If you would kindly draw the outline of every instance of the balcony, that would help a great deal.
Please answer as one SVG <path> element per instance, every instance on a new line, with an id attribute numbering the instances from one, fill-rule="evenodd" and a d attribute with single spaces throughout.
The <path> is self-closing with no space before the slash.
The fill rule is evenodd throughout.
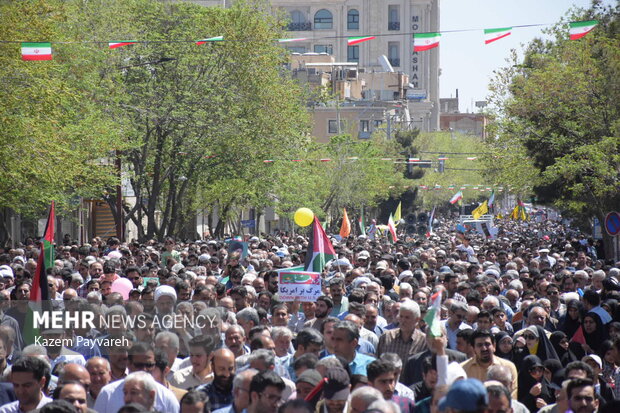
<path id="1" fill-rule="evenodd" d="M 400 59 L 398 58 L 388 58 L 389 61 L 393 68 L 394 67 L 400 67 Z"/>
<path id="2" fill-rule="evenodd" d="M 310 31 L 311 29 L 311 23 L 309 22 L 305 22 L 301 23 L 289 23 L 287 29 L 289 31 Z"/>
<path id="3" fill-rule="evenodd" d="M 400 22 L 388 22 L 388 30 L 392 31 L 396 31 L 400 30 Z"/>

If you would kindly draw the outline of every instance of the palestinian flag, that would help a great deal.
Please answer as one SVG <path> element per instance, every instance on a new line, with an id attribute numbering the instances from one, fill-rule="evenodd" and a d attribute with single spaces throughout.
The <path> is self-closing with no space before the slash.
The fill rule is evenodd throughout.
<path id="1" fill-rule="evenodd" d="M 417 52 L 429 50 L 438 47 L 441 33 L 420 33 L 418 34 L 414 34 L 414 52 Z"/>
<path id="2" fill-rule="evenodd" d="M 35 337 L 39 335 L 39 329 L 34 327 L 33 308 L 38 311 L 42 311 L 44 305 L 49 304 L 50 297 L 47 280 L 47 269 L 52 268 L 55 256 L 54 242 L 55 228 L 55 207 L 54 202 L 52 202 L 43 238 L 40 243 L 40 251 L 34 276 L 30 296 L 30 303 L 26 317 L 24 328 L 24 341 L 28 344 L 34 343 Z"/>
<path id="3" fill-rule="evenodd" d="M 348 46 L 356 45 L 357 44 L 371 40 L 377 38 L 374 36 L 362 36 L 360 37 L 349 37 L 348 40 Z"/>
<path id="4" fill-rule="evenodd" d="M 500 28 L 484 29 L 485 40 L 485 44 L 489 44 L 496 41 L 511 35 L 512 27 L 507 27 L 505 28 Z"/>
<path id="5" fill-rule="evenodd" d="M 583 37 L 591 31 L 592 31 L 594 27 L 598 24 L 598 20 L 592 20 L 588 21 L 570 22 L 569 27 L 570 40 L 577 40 Z"/>
<path id="6" fill-rule="evenodd" d="M 431 296 L 431 305 L 428 310 L 424 318 L 424 320 L 429 327 L 428 331 L 432 336 L 436 337 L 440 337 L 442 334 L 440 317 L 441 311 L 442 294 L 441 290 Z"/>
<path id="7" fill-rule="evenodd" d="M 23 42 L 21 44 L 22 60 L 27 61 L 35 61 L 52 60 L 52 52 L 51 43 L 47 42 L 39 42 L 35 43 Z"/>
<path id="8" fill-rule="evenodd" d="M 279 39 L 278 42 L 281 43 L 294 42 L 305 41 L 309 39 L 307 38 L 282 38 L 284 39 Z"/>
<path id="9" fill-rule="evenodd" d="M 343 217 L 339 234 L 342 238 L 345 238 L 349 236 L 351 232 L 351 225 L 347 212 L 345 207 Z"/>
<path id="10" fill-rule="evenodd" d="M 109 49 L 113 49 L 125 46 L 130 45 L 137 43 L 136 41 L 127 40 L 125 41 L 109 42 Z"/>
<path id="11" fill-rule="evenodd" d="M 316 272 L 321 273 L 323 270 L 327 262 L 337 257 L 333 247 L 318 219 L 315 214 L 312 231 L 306 255 L 304 271 Z"/>
<path id="12" fill-rule="evenodd" d="M 201 45 L 210 42 L 217 42 L 222 41 L 224 40 L 223 36 L 215 36 L 217 37 L 213 37 L 200 40 L 196 41 L 196 45 Z"/>
<path id="13" fill-rule="evenodd" d="M 451 198 L 449 202 L 452 204 L 454 204 L 461 200 L 463 198 L 463 194 L 462 191 L 458 191 L 458 192 L 454 194 L 452 198 Z"/>
<path id="14" fill-rule="evenodd" d="M 393 242 L 394 242 L 398 241 L 396 230 L 392 214 L 390 214 L 387 225 L 388 227 L 388 229 L 392 237 Z"/>

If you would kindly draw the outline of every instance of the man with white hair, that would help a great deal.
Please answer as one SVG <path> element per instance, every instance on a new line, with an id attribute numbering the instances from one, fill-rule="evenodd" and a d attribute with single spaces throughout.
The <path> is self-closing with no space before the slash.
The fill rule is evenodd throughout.
<path id="1" fill-rule="evenodd" d="M 364 386 L 358 388 L 351 393 L 349 405 L 352 413 L 361 413 L 369 409 L 369 406 L 374 402 L 383 400 L 383 396 L 380 391 L 372 387 L 368 386 Z"/>
<path id="2" fill-rule="evenodd" d="M 156 383 L 153 377 L 147 373 L 142 371 L 138 371 L 128 375 L 125 379 L 123 387 L 124 399 L 125 404 L 133 403 L 137 403 L 143 406 L 148 410 L 152 410 L 155 401 L 155 397 L 157 390 Z"/>
<path id="3" fill-rule="evenodd" d="M 401 303 L 398 316 L 398 328 L 389 330 L 380 337 L 377 349 L 377 354 L 382 354 L 387 352 L 396 353 L 403 360 L 407 360 L 412 356 L 427 349 L 426 338 L 425 334 L 417 328 L 420 317 L 420 309 L 418 303 L 412 300 L 407 300 Z"/>

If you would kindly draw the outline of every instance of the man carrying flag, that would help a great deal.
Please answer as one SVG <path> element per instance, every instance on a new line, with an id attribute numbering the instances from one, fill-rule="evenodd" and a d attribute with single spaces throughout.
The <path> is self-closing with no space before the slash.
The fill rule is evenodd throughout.
<path id="1" fill-rule="evenodd" d="M 310 238 L 306 254 L 304 271 L 316 272 L 321 273 L 323 270 L 327 262 L 337 257 L 333 247 L 318 219 L 315 214 L 312 232 Z"/>

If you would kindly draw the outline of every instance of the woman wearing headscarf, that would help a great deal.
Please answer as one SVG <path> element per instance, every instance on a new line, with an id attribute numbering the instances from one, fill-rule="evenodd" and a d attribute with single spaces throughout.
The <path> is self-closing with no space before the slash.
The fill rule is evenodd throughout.
<path id="1" fill-rule="evenodd" d="M 581 320 L 584 314 L 583 304 L 578 300 L 570 300 L 566 305 L 567 309 L 566 314 L 560 318 L 558 330 L 563 331 L 570 340 L 581 325 Z"/>
<path id="2" fill-rule="evenodd" d="M 560 360 L 553 346 L 542 327 L 535 325 L 527 327 L 523 332 L 521 336 L 525 339 L 526 345 L 519 353 L 515 354 L 515 358 L 514 362 L 518 370 L 520 369 L 525 358 L 530 355 L 535 355 L 542 360 L 555 359 L 559 361 Z"/>
<path id="3" fill-rule="evenodd" d="M 599 353 L 604 341 L 608 339 L 607 327 L 603 323 L 599 315 L 594 312 L 588 312 L 583 319 L 583 331 L 586 343 L 582 345 L 583 350 L 588 354 L 597 354 Z"/>
<path id="4" fill-rule="evenodd" d="M 544 367 L 540 358 L 534 355 L 530 355 L 524 358 L 522 366 L 519 370 L 518 379 L 518 400 L 526 406 L 530 412 L 538 412 L 542 407 L 555 402 L 555 392 L 549 387 L 549 383 L 544 376 Z"/>
<path id="5" fill-rule="evenodd" d="M 572 351 L 569 346 L 569 337 L 562 331 L 554 331 L 549 338 L 559 358 L 561 363 L 565 366 L 569 363 L 573 361 L 579 361 L 575 355 Z"/>
<path id="6" fill-rule="evenodd" d="M 607 311 L 610 315 L 612 318 L 612 320 L 619 320 L 618 313 L 620 307 L 618 301 L 615 299 L 607 299 L 601 303 L 601 307 Z"/>
<path id="7" fill-rule="evenodd" d="M 501 331 L 495 334 L 496 349 L 495 354 L 497 356 L 508 360 L 513 361 L 514 357 L 513 344 L 513 339 L 506 331 Z"/>

